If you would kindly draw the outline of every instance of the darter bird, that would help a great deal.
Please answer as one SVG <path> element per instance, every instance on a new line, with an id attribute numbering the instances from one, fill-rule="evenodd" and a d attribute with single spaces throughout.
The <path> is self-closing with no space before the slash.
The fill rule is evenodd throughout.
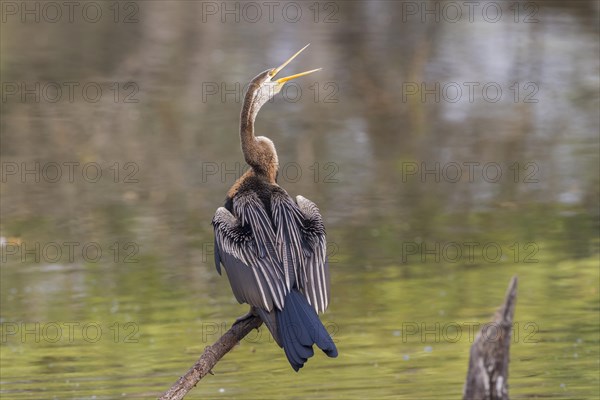
<path id="1" fill-rule="evenodd" d="M 314 343 L 330 357 L 336 357 L 338 353 L 335 344 L 317 315 L 328 307 L 330 282 L 328 261 L 326 254 L 326 237 L 322 218 L 316 204 L 301 196 L 297 196 L 295 201 L 277 184 L 278 156 L 273 142 L 265 136 L 255 136 L 254 123 L 259 110 L 267 101 L 280 92 L 286 82 L 319 70 L 317 69 L 277 79 L 276 75 L 309 45 L 307 45 L 280 66 L 260 73 L 250 82 L 244 101 L 241 114 L 240 135 L 242 149 L 246 163 L 251 167 L 234 184 L 228 191 L 224 207 L 218 207 L 212 222 L 215 234 L 215 261 L 217 270 L 221 275 L 221 263 L 225 268 L 233 292 L 239 303 L 248 303 L 251 307 L 249 313 L 241 319 L 258 315 L 266 325 L 279 346 L 283 348 L 293 369 L 297 372 L 314 353 L 313 348 Z"/>

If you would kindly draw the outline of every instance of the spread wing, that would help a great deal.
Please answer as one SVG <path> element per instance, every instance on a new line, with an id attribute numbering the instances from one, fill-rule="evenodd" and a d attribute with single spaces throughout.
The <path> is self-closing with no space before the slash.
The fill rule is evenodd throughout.
<path id="1" fill-rule="evenodd" d="M 295 203 L 284 190 L 278 190 L 271 193 L 271 219 L 263 204 L 256 194 L 251 192 L 236 195 L 233 205 L 235 216 L 222 206 L 218 209 L 213 220 L 215 231 L 215 263 L 220 274 L 220 263 L 225 266 L 234 294 L 240 303 L 245 303 L 271 311 L 275 307 L 282 310 L 285 297 L 292 287 L 297 286 L 317 312 L 322 312 L 327 308 L 329 295 L 329 274 L 326 256 L 326 245 L 325 232 L 321 216 L 315 204 L 299 195 Z"/>
<path id="2" fill-rule="evenodd" d="M 220 263 L 224 265 L 236 299 L 241 303 L 245 303 L 271 311 L 275 307 L 282 309 L 284 302 L 284 298 L 288 291 L 283 275 L 283 271 L 274 250 L 275 236 L 270 219 L 259 198 L 253 192 L 235 197 L 234 208 L 237 218 L 222 206 L 218 209 L 213 219 L 213 224 L 215 231 L 215 261 L 217 269 L 220 274 Z"/>
<path id="3" fill-rule="evenodd" d="M 277 246 L 277 253 L 282 261 L 287 278 L 294 279 L 299 289 L 305 296 L 311 305 L 318 312 L 324 312 L 328 305 L 329 293 L 329 269 L 326 257 L 326 239 L 324 226 L 319 210 L 313 202 L 301 196 L 296 197 L 297 204 L 283 191 L 281 192 L 274 192 L 271 198 L 271 204 L 274 224 L 276 228 Z M 293 271 L 293 275 L 287 272 Z"/>

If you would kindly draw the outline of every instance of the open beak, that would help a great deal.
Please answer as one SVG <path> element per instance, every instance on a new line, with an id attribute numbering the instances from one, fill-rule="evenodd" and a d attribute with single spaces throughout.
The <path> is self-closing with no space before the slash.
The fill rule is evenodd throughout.
<path id="1" fill-rule="evenodd" d="M 289 76 L 277 79 L 276 82 L 281 85 L 290 80 L 321 70 L 323 68 L 314 69 L 309 71 L 303 72 Z M 271 75 L 273 79 L 285 66 L 286 66 L 304 50 L 310 45 L 308 44 L 300 50 L 278 67 L 273 70 Z"/>

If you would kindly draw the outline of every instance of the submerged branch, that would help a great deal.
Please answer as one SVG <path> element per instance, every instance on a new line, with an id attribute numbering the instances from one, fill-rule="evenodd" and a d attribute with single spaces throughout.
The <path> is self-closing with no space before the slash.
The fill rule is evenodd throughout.
<path id="1" fill-rule="evenodd" d="M 240 320 L 234 323 L 230 329 L 217 340 L 214 344 L 206 347 L 203 353 L 193 366 L 189 369 L 187 373 L 174 383 L 171 388 L 162 395 L 158 400 L 180 400 L 206 375 L 211 372 L 216 363 L 250 332 L 262 324 L 262 320 L 257 316 L 253 316 Z"/>

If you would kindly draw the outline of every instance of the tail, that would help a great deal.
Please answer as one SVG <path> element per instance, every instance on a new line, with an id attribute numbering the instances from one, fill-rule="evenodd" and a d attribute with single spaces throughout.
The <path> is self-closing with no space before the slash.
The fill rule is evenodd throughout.
<path id="1" fill-rule="evenodd" d="M 286 355 L 293 369 L 297 371 L 302 368 L 307 359 L 314 355 L 313 344 L 316 344 L 328 357 L 337 357 L 338 353 L 335 345 L 329 334 L 321 322 L 315 310 L 310 305 L 305 297 L 295 289 L 286 295 L 283 311 L 275 310 L 275 317 L 277 329 L 278 342 L 284 349 Z"/>

